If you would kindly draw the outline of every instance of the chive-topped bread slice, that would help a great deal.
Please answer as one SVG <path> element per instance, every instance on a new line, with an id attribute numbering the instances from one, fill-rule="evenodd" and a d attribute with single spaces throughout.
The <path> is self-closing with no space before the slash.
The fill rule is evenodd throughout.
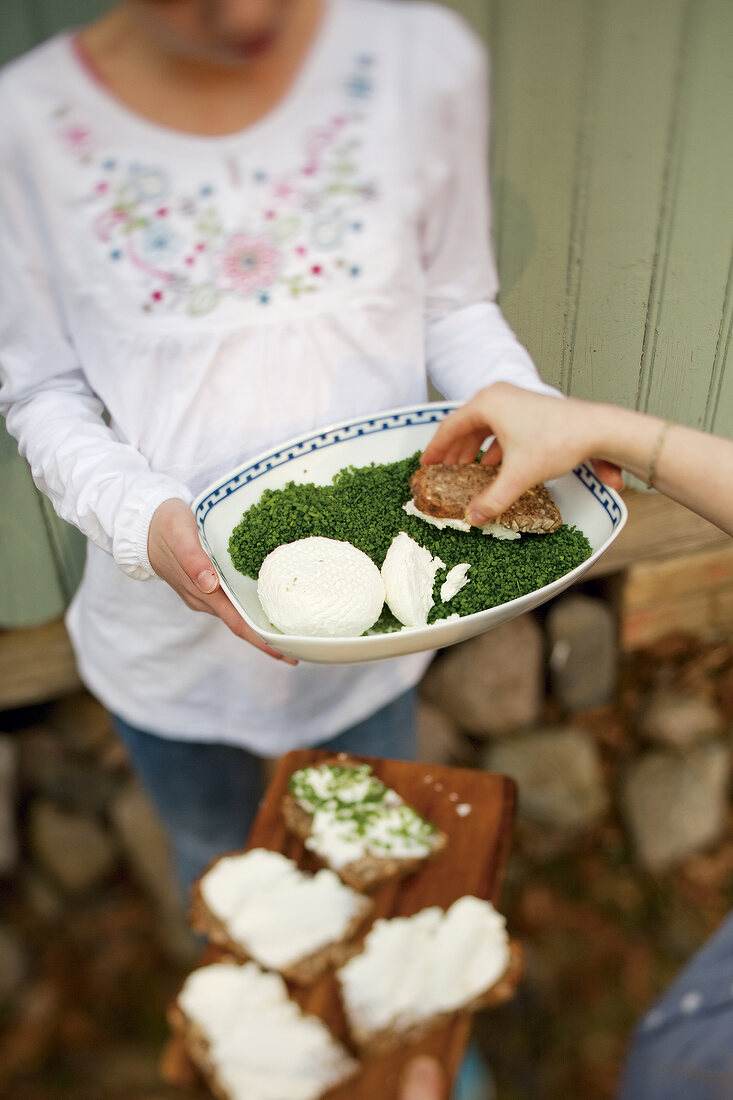
<path id="1" fill-rule="evenodd" d="M 288 792 L 283 801 L 283 814 L 287 826 L 304 841 L 306 848 L 323 863 L 337 873 L 345 883 L 359 890 L 374 889 L 389 879 L 400 878 L 417 869 L 446 846 L 447 836 L 374 775 L 371 766 L 342 754 L 322 763 L 296 770 L 291 777 Z"/>

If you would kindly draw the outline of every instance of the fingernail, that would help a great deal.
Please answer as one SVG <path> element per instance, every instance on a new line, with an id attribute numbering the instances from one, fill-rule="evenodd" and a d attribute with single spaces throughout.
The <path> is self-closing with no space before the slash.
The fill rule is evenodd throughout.
<path id="1" fill-rule="evenodd" d="M 488 518 L 486 515 L 473 509 L 471 509 L 466 512 L 467 521 L 472 525 L 477 526 L 483 526 L 486 522 Z"/>
<path id="2" fill-rule="evenodd" d="M 434 1078 L 435 1074 L 433 1067 L 429 1064 L 422 1062 L 416 1064 L 409 1069 L 409 1078 L 412 1084 L 423 1084 L 427 1082 L 431 1082 Z"/>
<path id="3" fill-rule="evenodd" d="M 196 579 L 196 583 L 200 590 L 205 593 L 211 593 L 216 587 L 218 582 L 216 573 L 210 569 L 203 569 L 198 575 Z"/>
<path id="4" fill-rule="evenodd" d="M 442 1082 L 442 1074 L 440 1066 L 433 1058 L 426 1056 L 418 1056 L 409 1063 L 403 1076 L 403 1082 L 411 1091 L 426 1088 L 433 1090 L 439 1087 Z"/>

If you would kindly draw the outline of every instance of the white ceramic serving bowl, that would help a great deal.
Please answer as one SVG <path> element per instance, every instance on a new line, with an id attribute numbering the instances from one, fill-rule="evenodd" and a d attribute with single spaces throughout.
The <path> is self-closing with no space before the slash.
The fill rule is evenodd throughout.
<path id="1" fill-rule="evenodd" d="M 554 582 L 504 604 L 454 620 L 393 632 L 349 638 L 313 637 L 280 633 L 266 618 L 257 595 L 257 582 L 235 570 L 227 549 L 231 533 L 249 507 L 258 501 L 265 489 L 281 489 L 289 482 L 327 484 L 341 468 L 396 461 L 425 448 L 438 424 L 457 405 L 453 403 L 426 403 L 357 418 L 297 438 L 259 455 L 219 479 L 195 499 L 193 506 L 202 545 L 213 561 L 224 590 L 243 617 L 265 641 L 288 656 L 316 662 L 347 663 L 381 659 L 448 646 L 483 633 L 546 602 L 577 581 L 613 543 L 627 520 L 627 511 L 621 498 L 598 480 L 591 468 L 585 465 L 547 485 L 567 524 L 576 526 L 586 534 L 593 551 L 589 559 Z"/>

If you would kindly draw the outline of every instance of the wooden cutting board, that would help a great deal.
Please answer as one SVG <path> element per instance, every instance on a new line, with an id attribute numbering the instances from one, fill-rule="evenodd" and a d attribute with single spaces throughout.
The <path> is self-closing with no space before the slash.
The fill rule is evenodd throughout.
<path id="1" fill-rule="evenodd" d="M 375 903 L 375 918 L 411 915 L 433 904 L 445 908 L 462 895 L 471 894 L 496 904 L 509 852 L 517 789 L 510 778 L 482 771 L 363 757 L 357 758 L 371 764 L 376 776 L 449 836 L 445 850 L 433 861 L 403 882 L 384 886 L 371 895 Z M 461 1015 L 448 1025 L 431 1031 L 420 1041 L 385 1056 L 365 1060 L 360 1076 L 329 1093 L 329 1100 L 394 1100 L 404 1064 L 414 1055 L 427 1052 L 440 1060 L 451 1083 L 464 1053 L 470 1033 L 470 1017 Z M 334 756 L 325 750 L 297 750 L 281 758 L 260 806 L 247 847 L 263 847 L 284 853 L 304 869 L 315 870 L 319 865 L 300 841 L 285 828 L 280 807 L 293 771 Z M 291 994 L 305 1011 L 321 1016 L 340 1040 L 347 1042 L 347 1031 L 334 976 L 329 974 L 305 991 L 292 986 Z M 190 1084 L 190 1071 L 175 1040 L 164 1061 L 164 1073 L 170 1084 Z M 206 952 L 206 962 L 218 957 L 213 947 Z"/>

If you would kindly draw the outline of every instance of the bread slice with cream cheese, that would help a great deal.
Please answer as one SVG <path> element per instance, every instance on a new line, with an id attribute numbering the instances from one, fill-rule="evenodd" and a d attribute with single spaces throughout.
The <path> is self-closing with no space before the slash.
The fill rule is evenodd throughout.
<path id="1" fill-rule="evenodd" d="M 194 929 L 226 949 L 239 961 L 253 959 L 266 969 L 277 970 L 290 980 L 302 985 L 312 984 L 327 968 L 343 961 L 345 947 L 373 910 L 371 900 L 344 884 L 333 871 L 323 869 L 312 875 L 300 870 L 294 862 L 278 852 L 259 848 L 218 858 L 194 886 L 191 920 Z"/>
<path id="2" fill-rule="evenodd" d="M 243 965 L 227 960 L 196 969 L 189 975 L 169 1013 L 170 1025 L 184 1043 L 187 1053 L 219 1100 L 319 1100 L 358 1071 L 359 1065 L 318 1017 L 304 1014 L 289 995 L 281 975 L 263 972 L 253 961 Z"/>
<path id="3" fill-rule="evenodd" d="M 445 910 L 431 906 L 412 916 L 377 920 L 365 938 L 362 950 L 336 971 L 344 1009 L 353 1041 L 362 1054 L 377 1055 L 420 1038 L 425 1032 L 459 1014 L 471 1012 L 509 999 L 515 991 L 521 969 L 521 958 L 518 946 L 509 940 L 502 915 L 488 902 L 467 894 Z"/>
<path id="4" fill-rule="evenodd" d="M 375 776 L 369 764 L 341 754 L 316 765 L 299 769 L 291 776 L 288 793 L 283 800 L 283 817 L 288 828 L 303 840 L 306 848 L 323 863 L 336 872 L 345 883 L 361 891 L 373 890 L 387 881 L 406 876 L 443 851 L 448 837 Z"/>

